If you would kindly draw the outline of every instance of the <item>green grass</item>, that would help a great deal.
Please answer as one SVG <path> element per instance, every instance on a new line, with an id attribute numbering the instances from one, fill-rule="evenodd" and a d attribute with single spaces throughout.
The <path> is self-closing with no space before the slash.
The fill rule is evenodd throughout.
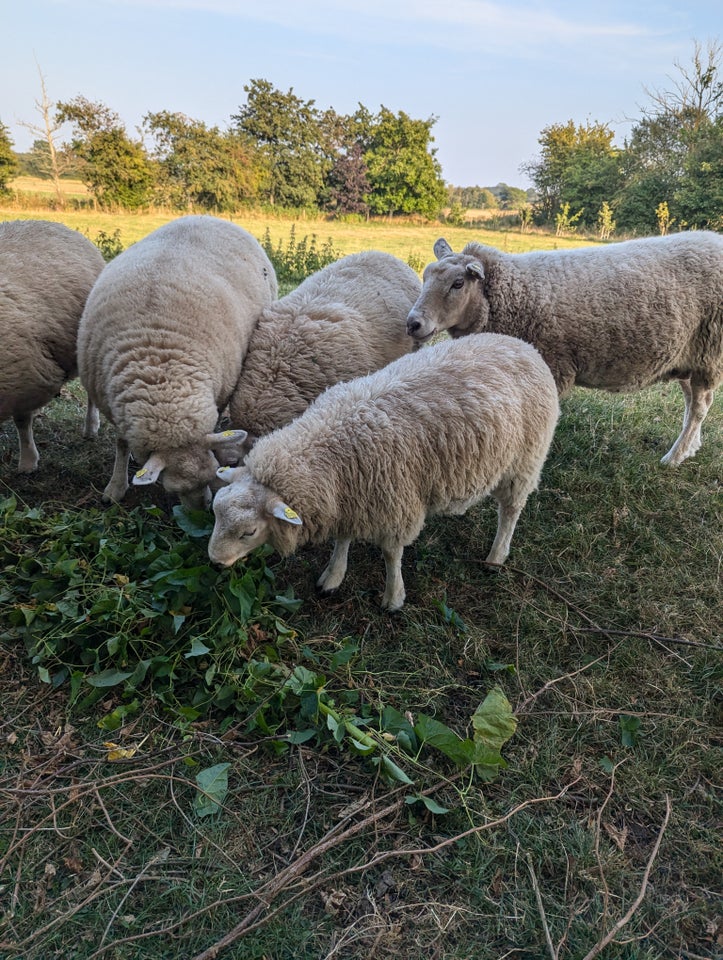
<path id="1" fill-rule="evenodd" d="M 491 575 L 482 564 L 496 524 L 492 504 L 483 503 L 461 518 L 433 518 L 404 559 L 408 603 L 396 617 L 383 614 L 376 603 L 384 582 L 381 558 L 369 546 L 354 545 L 348 579 L 334 598 L 319 599 L 312 588 L 327 551 L 311 548 L 288 560 L 268 559 L 278 590 L 292 589 L 303 605 L 285 618 L 294 633 L 274 641 L 283 661 L 326 673 L 329 690 L 377 716 L 386 708 L 433 716 L 465 737 L 473 713 L 489 690 L 499 685 L 515 710 L 520 726 L 503 751 L 508 766 L 487 784 L 428 749 L 414 763 L 397 756 L 416 783 L 400 788 L 379 778 L 380 770 L 321 733 L 297 747 L 251 729 L 240 709 L 188 719 L 164 696 L 141 684 L 134 709 L 114 731 L 97 726 L 131 698 L 113 687 L 83 708 L 72 706 L 69 686 L 43 684 L 3 619 L 0 814 L 1 955 L 10 958 L 128 958 L 199 957 L 245 918 L 250 925 L 221 954 L 233 958 L 481 958 L 549 956 L 544 925 L 560 958 L 583 958 L 635 902 L 670 799 L 671 812 L 642 902 L 603 956 L 623 959 L 716 956 L 720 808 L 715 792 L 720 764 L 721 528 L 720 457 L 723 423 L 719 399 L 704 426 L 704 444 L 696 458 L 671 471 L 658 463 L 677 433 L 683 403 L 676 386 L 665 385 L 629 397 L 576 391 L 566 401 L 542 482 L 518 524 L 508 568 Z M 53 514 L 79 517 L 96 509 L 113 460 L 110 430 L 95 443 L 81 440 L 82 395 L 75 384 L 41 416 L 37 431 L 42 467 L 32 478 L 14 474 L 15 439 L 9 423 L 0 432 L 2 495 Z M 207 818 L 195 813 L 196 773 L 219 763 L 230 764 L 222 810 Z M 156 490 L 146 526 L 182 544 L 166 495 Z M 404 800 L 427 789 L 446 815 Z M 143 510 L 150 493 L 137 489 L 120 514 Z M 0 581 L 6 597 L 16 589 L 12 563 L 6 563 Z M 133 752 L 112 762 L 107 741 Z M 358 649 L 329 670 L 333 657 L 352 644 Z M 258 638 L 236 650 L 241 665 Z"/>

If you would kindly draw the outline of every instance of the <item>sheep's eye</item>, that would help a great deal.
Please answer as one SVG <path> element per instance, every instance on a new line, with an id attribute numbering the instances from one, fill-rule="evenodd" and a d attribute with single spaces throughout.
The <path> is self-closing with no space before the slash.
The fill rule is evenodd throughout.
<path id="1" fill-rule="evenodd" d="M 256 533 L 257 528 L 254 528 L 253 530 L 245 532 L 240 535 L 239 539 L 243 539 L 253 537 Z"/>
<path id="2" fill-rule="evenodd" d="M 464 285 L 464 277 L 459 277 L 454 280 L 452 287 L 454 289 L 461 289 Z"/>

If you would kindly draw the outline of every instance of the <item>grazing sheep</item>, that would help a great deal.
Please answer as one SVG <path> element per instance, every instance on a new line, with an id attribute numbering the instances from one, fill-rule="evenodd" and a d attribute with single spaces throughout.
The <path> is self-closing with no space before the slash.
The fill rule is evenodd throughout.
<path id="1" fill-rule="evenodd" d="M 38 410 L 59 393 L 63 383 L 77 376 L 77 330 L 82 311 L 91 287 L 105 264 L 99 249 L 82 234 L 59 223 L 27 220 L 0 222 L 0 332 L 3 354 L 0 363 L 0 422 L 13 417 L 19 440 L 19 472 L 31 472 L 37 469 L 39 457 L 33 434 L 33 419 Z M 84 432 L 85 437 L 94 436 L 98 428 L 98 411 L 89 400 Z"/>
<path id="2" fill-rule="evenodd" d="M 416 540 L 428 515 L 461 514 L 489 493 L 499 505 L 497 533 L 486 562 L 499 565 L 506 559 L 515 525 L 530 492 L 536 489 L 559 413 L 556 388 L 548 367 L 534 348 L 515 338 L 481 333 L 462 342 L 445 341 L 399 359 L 373 374 L 328 388 L 293 423 L 260 439 L 239 469 L 221 468 L 218 475 L 230 481 L 214 498 L 215 525 L 209 544 L 210 560 L 227 566 L 267 541 L 284 557 L 305 543 L 336 539 L 329 563 L 317 583 L 326 593 L 339 587 L 345 574 L 350 541 L 363 539 L 382 548 L 386 569 L 386 585 L 381 604 L 391 612 L 403 606 L 405 591 L 401 573 L 402 548 Z"/>
<path id="3" fill-rule="evenodd" d="M 259 436 L 288 423 L 303 412 L 312 400 L 331 385 L 373 372 L 416 347 L 406 332 L 407 315 L 421 291 L 421 282 L 412 268 L 392 255 L 375 250 L 346 256 L 312 275 L 291 293 L 267 307 L 262 313 L 251 337 L 239 380 L 229 405 L 231 423 L 250 432 L 249 445 Z"/>
<path id="4" fill-rule="evenodd" d="M 214 432 L 220 411 L 226 406 L 238 378 L 251 331 L 261 310 L 278 295 L 274 269 L 258 241 L 241 227 L 213 216 L 188 216 L 172 221 L 134 244 L 109 263 L 89 297 L 79 328 L 78 355 L 81 380 L 92 398 L 117 431 L 116 457 L 112 476 L 103 494 L 106 500 L 120 501 L 127 491 L 129 453 L 142 465 L 133 478 L 133 484 L 153 483 L 160 477 L 167 491 L 177 493 L 185 506 L 200 507 L 211 501 L 208 485 L 220 463 L 240 456 L 238 431 Z"/>
<path id="5" fill-rule="evenodd" d="M 536 346 L 551 368 L 561 395 L 575 385 L 617 392 L 637 390 L 659 381 L 678 378 L 686 401 L 682 432 L 661 462 L 674 466 L 695 454 L 701 443 L 701 426 L 723 376 L 723 235 L 702 231 L 616 243 L 608 246 L 510 255 L 476 243 L 468 243 L 461 253 L 454 253 L 443 238 L 434 244 L 437 261 L 426 266 L 421 296 L 409 313 L 407 331 L 419 343 L 446 329 L 453 338 L 485 330 L 516 336 Z"/>

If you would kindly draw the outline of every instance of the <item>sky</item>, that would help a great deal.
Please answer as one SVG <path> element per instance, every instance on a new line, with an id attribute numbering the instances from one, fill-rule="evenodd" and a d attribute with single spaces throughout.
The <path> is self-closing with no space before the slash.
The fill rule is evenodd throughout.
<path id="1" fill-rule="evenodd" d="M 37 138 L 24 124 L 42 126 L 40 74 L 51 103 L 82 97 L 103 104 L 119 115 L 129 135 L 137 138 L 144 115 L 166 109 L 226 130 L 247 99 L 244 86 L 259 78 L 322 109 L 350 115 L 361 104 L 374 114 L 382 107 L 421 120 L 434 119 L 432 145 L 446 182 L 455 186 L 531 185 L 523 166 L 537 159 L 541 130 L 555 123 L 607 123 L 620 147 L 650 101 L 649 91 L 671 89 L 680 75 L 677 65 L 690 67 L 695 42 L 723 41 L 723 5 L 720 0 L 657 2 L 607 0 L 606 4 L 556 0 L 235 0 L 0 0 L 0 118 L 21 153 Z M 57 138 L 69 139 L 70 125 Z"/>

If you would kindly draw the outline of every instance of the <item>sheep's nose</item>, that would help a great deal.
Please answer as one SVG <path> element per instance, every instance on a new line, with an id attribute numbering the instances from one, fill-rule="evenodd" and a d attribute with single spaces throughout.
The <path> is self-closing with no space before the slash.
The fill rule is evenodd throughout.
<path id="1" fill-rule="evenodd" d="M 407 334 L 413 336 L 420 330 L 421 326 L 421 322 L 414 317 L 410 314 L 407 320 L 406 326 Z"/>

